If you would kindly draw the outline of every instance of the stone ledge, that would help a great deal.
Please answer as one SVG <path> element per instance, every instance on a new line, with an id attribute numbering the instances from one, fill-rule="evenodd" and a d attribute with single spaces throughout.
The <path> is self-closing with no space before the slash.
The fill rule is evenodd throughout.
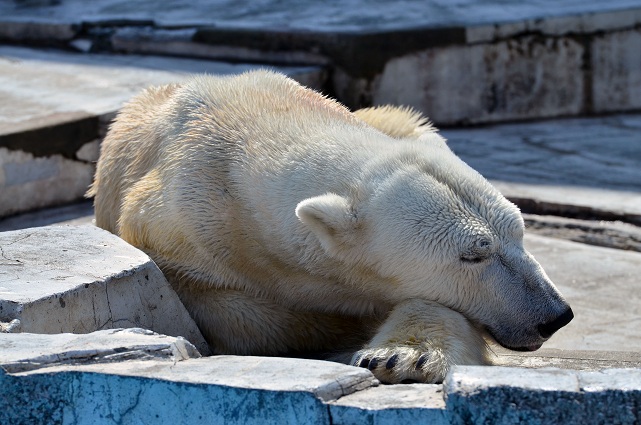
<path id="1" fill-rule="evenodd" d="M 265 67 L 280 71 L 311 87 L 320 88 L 324 85 L 326 74 L 322 68 L 305 66 L 279 67 L 256 64 L 231 63 L 154 56 L 82 54 L 58 51 L 5 46 L 0 47 L 0 97 L 12 108 L 4 108 L 0 122 L 0 217 L 47 206 L 57 205 L 82 199 L 93 178 L 95 162 L 98 158 L 99 142 L 105 134 L 108 126 L 123 103 L 148 86 L 179 82 L 192 74 L 203 73 L 227 75 Z"/>
<path id="2" fill-rule="evenodd" d="M 449 147 L 473 168 L 490 180 L 507 197 L 513 200 L 525 212 L 539 214 L 554 214 L 568 217 L 604 220 L 619 220 L 641 225 L 641 182 L 638 176 L 638 159 L 641 148 L 641 114 L 630 114 L 603 117 L 564 119 L 541 122 L 497 125 L 471 129 L 447 129 L 441 132 L 447 138 Z"/>
<path id="3" fill-rule="evenodd" d="M 597 372 L 550 369 L 486 368 L 458 366 L 448 377 L 444 385 L 449 420 L 454 424 L 477 423 L 511 424 L 516 423 L 532 424 L 613 423 L 634 424 L 641 420 L 641 369 L 611 369 Z"/>
<path id="4" fill-rule="evenodd" d="M 14 334 L 0 333 L 0 366 L 8 373 L 26 372 L 55 366 L 120 362 L 134 360 L 166 360 L 174 362 L 201 357 L 196 348 L 182 337 L 171 337 L 140 328 L 129 328 L 98 331 L 87 334 L 73 334 L 65 333 L 53 335 L 22 333 Z"/>
<path id="5" fill-rule="evenodd" d="M 147 255 L 110 233 L 93 226 L 54 226 L 0 233 L 0 319 L 4 331 L 53 334 L 65 332 L 86 333 L 104 329 L 131 327 L 145 328 L 164 334 L 184 337 L 194 344 L 203 354 L 208 354 L 209 349 L 196 325 L 159 269 Z"/>
<path id="6" fill-rule="evenodd" d="M 367 369 L 316 360 L 238 356 L 199 357 L 194 347 L 182 339 L 163 336 L 138 329 L 97 331 L 88 335 L 58 335 L 0 334 L 0 387 L 4 389 L 0 402 L 0 423 L 25 424 L 56 423 L 95 424 L 137 423 L 151 420 L 155 423 L 320 424 L 346 425 L 367 423 L 396 424 L 406 421 L 435 424 L 484 423 L 564 424 L 569 423 L 634 423 L 639 420 L 641 397 L 641 368 L 592 371 L 461 366 L 453 368 L 444 385 L 420 384 L 381 386 Z M 618 353 L 609 353 L 613 365 L 620 361 Z"/>
<path id="7" fill-rule="evenodd" d="M 381 425 L 387 424 L 391 425 L 403 423 L 428 423 L 432 425 L 449 424 L 445 408 L 442 385 L 420 384 L 385 385 L 368 388 L 329 403 L 329 407 L 333 425 L 359 425 L 365 423 Z"/>
<path id="8" fill-rule="evenodd" d="M 377 381 L 368 370 L 316 360 L 224 356 L 194 359 L 189 355 L 140 356 L 132 361 L 123 357 L 116 362 L 96 361 L 90 357 L 84 364 L 61 364 L 56 360 L 44 367 L 20 372 L 14 359 L 23 355 L 8 356 L 3 349 L 0 353 L 0 423 L 22 424 L 47 423 L 93 424 L 98 423 L 176 423 L 288 424 L 307 423 L 330 424 L 330 413 L 326 403 L 357 391 L 377 385 Z M 120 332 L 100 332 L 81 338 L 74 335 L 60 335 L 61 339 L 69 341 L 61 346 L 64 352 L 108 352 L 116 347 L 119 353 L 157 352 L 159 344 L 165 351 L 174 349 L 178 341 L 163 341 L 160 335 L 132 335 L 133 340 L 123 342 Z M 34 340 L 43 336 L 19 334 L 10 336 L 14 351 L 29 351 Z M 40 361 L 42 350 L 38 350 L 23 363 Z M 81 340 L 99 342 L 100 349 L 88 347 Z M 55 357 L 53 348 L 45 358 Z M 0 335 L 0 345 L 7 336 Z M 13 374 L 6 369 L 18 369 Z M 121 339 L 114 343 L 113 337 Z"/>

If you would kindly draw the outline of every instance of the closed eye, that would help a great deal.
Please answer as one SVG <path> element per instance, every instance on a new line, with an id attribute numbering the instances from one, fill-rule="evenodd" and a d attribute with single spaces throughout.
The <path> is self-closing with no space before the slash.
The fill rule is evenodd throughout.
<path id="1" fill-rule="evenodd" d="M 460 259 L 462 262 L 469 263 L 480 263 L 486 260 L 489 257 L 484 256 L 474 255 L 461 255 Z"/>

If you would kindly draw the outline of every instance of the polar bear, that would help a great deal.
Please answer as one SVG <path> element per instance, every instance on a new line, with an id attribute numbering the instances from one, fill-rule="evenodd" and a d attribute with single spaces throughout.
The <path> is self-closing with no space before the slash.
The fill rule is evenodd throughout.
<path id="1" fill-rule="evenodd" d="M 524 225 L 518 209 L 454 154 L 423 117 L 407 109 L 388 107 L 352 111 L 276 72 L 256 71 L 232 77 L 197 76 L 184 83 L 148 89 L 123 107 L 103 143 L 94 183 L 88 194 L 95 197 L 96 223 L 149 254 L 163 270 L 203 333 L 214 354 L 309 356 L 313 352 L 350 360 L 353 365 L 369 368 L 382 382 L 440 382 L 453 364 L 486 364 L 489 360 L 487 339 L 514 350 L 537 350 L 553 333 L 572 319 L 571 309 L 533 257 L 522 247 Z"/>

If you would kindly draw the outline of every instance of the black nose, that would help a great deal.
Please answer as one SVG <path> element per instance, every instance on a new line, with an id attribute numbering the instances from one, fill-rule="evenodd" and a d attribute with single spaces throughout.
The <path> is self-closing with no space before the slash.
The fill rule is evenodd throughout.
<path id="1" fill-rule="evenodd" d="M 572 320 L 574 316 L 572 311 L 569 307 L 566 311 L 558 317 L 552 321 L 538 326 L 538 330 L 540 334 L 543 338 L 548 338 L 561 328 L 566 325 Z"/>

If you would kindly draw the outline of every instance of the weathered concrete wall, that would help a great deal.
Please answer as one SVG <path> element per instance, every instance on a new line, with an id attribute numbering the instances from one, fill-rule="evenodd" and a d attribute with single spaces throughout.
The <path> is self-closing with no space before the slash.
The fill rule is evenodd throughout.
<path id="1" fill-rule="evenodd" d="M 637 424 L 641 419 L 641 369 L 613 369 L 595 372 L 582 372 L 554 369 L 532 370 L 468 367 L 459 367 L 446 378 L 445 386 L 448 416 L 451 424 L 519 424 Z"/>
<path id="2" fill-rule="evenodd" d="M 390 60 L 386 65 L 378 81 L 373 84 L 372 104 L 404 104 L 425 112 L 434 122 L 443 124 L 460 123 L 474 123 L 580 114 L 584 107 L 584 91 L 582 73 L 583 46 L 572 39 L 543 39 L 539 37 L 522 37 L 491 44 L 455 46 L 430 49 Z"/>
<path id="3" fill-rule="evenodd" d="M 60 204 L 82 199 L 89 185 L 92 181 L 95 168 L 93 162 L 98 158 L 86 159 L 92 157 L 85 154 L 87 143 L 77 152 L 78 159 L 69 159 L 57 154 L 44 157 L 36 157 L 32 154 L 21 150 L 10 150 L 0 146 L 0 217 L 47 206 Z"/>
<path id="4" fill-rule="evenodd" d="M 641 29 L 618 32 L 596 36 L 591 44 L 591 56 L 592 94 L 593 112 L 599 113 L 615 111 L 641 109 Z"/>

